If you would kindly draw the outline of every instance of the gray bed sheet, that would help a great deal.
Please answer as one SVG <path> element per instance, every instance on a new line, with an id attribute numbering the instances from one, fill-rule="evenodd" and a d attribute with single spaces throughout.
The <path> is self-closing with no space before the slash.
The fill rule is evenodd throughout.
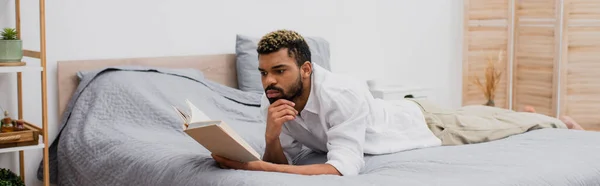
<path id="1" fill-rule="evenodd" d="M 472 145 L 438 147 L 408 151 L 378 156 L 366 156 L 366 166 L 360 175 L 343 177 L 326 175 L 308 176 L 279 173 L 220 169 L 211 158 L 208 151 L 182 132 L 181 121 L 170 105 L 187 108 L 184 101 L 188 99 L 205 112 L 211 118 L 224 120 L 261 154 L 264 149 L 264 125 L 259 115 L 260 94 L 239 91 L 210 81 L 204 78 L 201 72 L 191 69 L 171 69 L 119 66 L 82 73 L 81 82 L 62 117 L 60 133 L 50 147 L 50 157 L 51 182 L 60 185 L 216 185 L 328 185 L 528 185 L 600 185 L 600 133 L 595 132 L 554 129 L 537 130 L 491 142 Z M 305 151 L 304 155 L 295 161 L 299 164 L 325 163 L 325 155 Z M 38 179 L 42 179 L 43 164 L 39 164 Z"/>

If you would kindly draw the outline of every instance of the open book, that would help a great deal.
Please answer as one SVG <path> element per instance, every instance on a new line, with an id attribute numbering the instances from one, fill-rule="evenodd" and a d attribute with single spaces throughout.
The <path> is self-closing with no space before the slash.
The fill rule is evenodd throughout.
<path id="1" fill-rule="evenodd" d="M 183 124 L 184 132 L 211 152 L 216 155 L 240 162 L 247 162 L 260 160 L 260 155 L 230 127 L 225 122 L 218 120 L 212 120 L 208 117 L 188 100 L 185 100 L 190 110 L 190 115 L 174 106 L 173 107 L 183 120 Z"/>

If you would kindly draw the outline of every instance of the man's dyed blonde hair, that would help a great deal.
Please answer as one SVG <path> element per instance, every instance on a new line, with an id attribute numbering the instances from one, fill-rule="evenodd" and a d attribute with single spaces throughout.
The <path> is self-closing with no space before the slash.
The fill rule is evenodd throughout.
<path id="1" fill-rule="evenodd" d="M 305 40 L 301 35 L 294 31 L 282 29 L 283 30 L 277 30 L 264 35 L 258 43 L 257 50 L 259 55 L 272 53 L 278 51 L 283 48 L 288 48 L 288 56 L 295 58 L 298 66 L 300 66 L 306 62 L 311 62 L 311 54 L 308 45 Z"/>

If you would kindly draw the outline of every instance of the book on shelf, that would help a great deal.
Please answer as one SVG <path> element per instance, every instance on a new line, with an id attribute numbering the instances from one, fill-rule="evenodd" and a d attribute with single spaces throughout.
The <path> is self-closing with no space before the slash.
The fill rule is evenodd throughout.
<path id="1" fill-rule="evenodd" d="M 260 160 L 260 154 L 256 151 L 224 121 L 211 119 L 187 99 L 186 98 L 186 103 L 191 114 L 187 114 L 182 110 L 174 106 L 173 107 L 177 113 L 181 118 L 183 122 L 183 129 L 185 133 L 214 154 L 222 157 L 241 162 L 247 162 Z"/>

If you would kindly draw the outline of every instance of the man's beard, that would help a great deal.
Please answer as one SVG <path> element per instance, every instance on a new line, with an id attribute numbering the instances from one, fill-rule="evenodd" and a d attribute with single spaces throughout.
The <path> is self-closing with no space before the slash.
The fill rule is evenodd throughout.
<path id="1" fill-rule="evenodd" d="M 268 98 L 271 104 L 280 99 L 283 99 L 294 102 L 296 98 L 298 98 L 301 94 L 302 96 L 303 88 L 303 84 L 300 76 L 299 74 L 297 82 L 291 87 L 290 88 L 289 92 L 284 92 L 281 88 L 270 85 L 265 89 L 265 92 L 269 90 L 275 90 L 279 92 L 281 96 L 272 98 Z"/>

